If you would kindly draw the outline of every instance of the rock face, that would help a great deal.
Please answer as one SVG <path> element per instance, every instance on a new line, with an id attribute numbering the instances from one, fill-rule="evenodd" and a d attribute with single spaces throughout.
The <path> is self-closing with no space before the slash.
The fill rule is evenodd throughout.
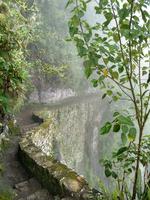
<path id="1" fill-rule="evenodd" d="M 106 107 L 100 103 L 100 99 L 95 95 L 88 97 L 68 103 L 68 101 L 52 106 L 53 105 L 42 105 L 41 111 L 34 112 L 34 119 L 40 119 L 39 126 L 27 133 L 25 137 L 20 141 L 19 156 L 21 161 L 28 171 L 38 179 L 42 185 L 48 189 L 50 193 L 55 195 L 58 194 L 63 197 L 68 196 L 73 197 L 73 199 L 78 199 L 82 200 L 89 199 L 96 199 L 95 194 L 91 188 L 95 188 L 98 179 L 101 174 L 101 167 L 99 164 L 100 154 L 103 150 L 103 146 L 106 146 L 99 137 L 99 127 L 101 126 L 102 114 L 106 111 Z M 88 182 L 83 177 L 83 176 L 87 178 Z M 84 174 L 81 176 L 77 174 Z"/>
<path id="2" fill-rule="evenodd" d="M 49 156 L 44 153 L 38 148 L 34 145 L 31 139 L 31 135 L 29 133 L 28 136 L 24 137 L 20 143 L 19 152 L 19 158 L 22 163 L 31 174 L 35 176 L 44 187 L 47 188 L 50 193 L 54 195 L 66 196 L 67 195 L 74 199 L 79 200 L 83 200 L 96 199 L 96 198 L 93 193 L 88 184 L 83 177 L 79 176 L 76 172 L 70 169 L 65 165 L 56 160 L 51 156 Z"/>
<path id="3" fill-rule="evenodd" d="M 44 108 L 40 111 L 34 113 L 34 116 L 38 115 L 40 119 L 44 118 L 44 122 L 35 130 L 31 133 L 32 142 L 46 154 L 53 156 L 58 160 L 69 167 L 86 177 L 92 186 L 95 187 L 95 177 L 99 176 L 101 172 L 99 162 L 100 157 L 99 157 L 103 147 L 102 140 L 99 136 L 99 128 L 101 125 L 101 121 L 104 110 L 105 112 L 105 107 L 101 105 L 98 98 L 94 96 L 91 100 L 87 98 L 78 102 L 74 102 L 69 104 L 59 105 L 54 108 Z M 92 177 L 88 177 L 90 173 Z"/>
<path id="4" fill-rule="evenodd" d="M 36 89 L 30 94 L 29 98 L 29 102 L 36 103 L 50 103 L 60 101 L 64 99 L 66 99 L 70 97 L 76 97 L 78 94 L 74 91 L 73 90 L 68 88 L 69 89 L 55 89 L 49 88 L 45 90 L 37 91 Z M 99 90 L 98 90 L 94 88 L 90 88 L 86 91 L 84 91 L 84 95 L 89 94 L 99 93 Z"/>
<path id="5" fill-rule="evenodd" d="M 16 121 L 14 118 L 14 117 L 13 115 L 11 120 L 11 117 L 8 121 L 8 119 L 3 123 L 5 124 L 1 124 L 0 122 L 0 151 L 8 145 L 10 138 L 11 135 L 13 135 L 17 134 L 18 130 L 19 132 L 19 127 L 17 126 Z"/>
<path id="6" fill-rule="evenodd" d="M 37 181 L 36 179 L 32 178 L 31 179 L 21 182 L 17 184 L 15 184 L 15 188 L 14 186 L 16 193 L 17 191 L 17 195 L 15 199 L 16 200 L 54 200 L 55 197 L 52 197 L 46 189 L 41 188 L 41 186 Z"/>

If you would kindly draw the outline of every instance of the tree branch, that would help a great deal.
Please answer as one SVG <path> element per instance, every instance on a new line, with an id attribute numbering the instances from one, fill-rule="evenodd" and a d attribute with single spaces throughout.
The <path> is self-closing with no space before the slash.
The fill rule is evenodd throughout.
<path id="1" fill-rule="evenodd" d="M 139 65 L 138 64 L 139 68 L 139 83 L 140 97 L 140 102 L 141 106 L 140 110 L 141 108 L 140 112 L 141 118 L 140 116 L 141 126 L 143 123 L 143 101 L 142 88 L 141 75 L 141 59 L 139 54 Z M 139 52 L 140 55 L 141 52 Z"/>
<path id="2" fill-rule="evenodd" d="M 136 118 L 138 122 L 139 125 L 140 123 L 138 108 L 136 101 L 136 99 L 133 86 L 131 78 L 128 70 L 126 66 L 125 56 L 123 51 L 123 47 L 121 39 L 120 31 L 118 21 L 117 23 L 117 19 L 116 16 L 115 11 L 112 0 L 110 0 L 111 4 L 111 8 L 112 8 L 113 15 L 116 25 L 116 27 L 118 35 L 120 48 L 122 56 L 123 61 L 125 68 L 126 72 L 129 82 L 131 88 L 131 92 L 133 97 L 133 101 L 135 109 L 136 114 Z M 134 0 L 132 0 L 132 3 L 131 4 L 135 3 L 134 2 Z M 132 8 L 132 5 L 131 6 Z M 131 21 L 132 23 L 132 20 Z"/>

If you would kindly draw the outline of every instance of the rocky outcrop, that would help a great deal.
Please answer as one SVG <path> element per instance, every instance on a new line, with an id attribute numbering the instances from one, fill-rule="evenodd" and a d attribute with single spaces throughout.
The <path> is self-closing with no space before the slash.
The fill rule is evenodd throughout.
<path id="1" fill-rule="evenodd" d="M 71 198 L 78 200 L 98 199 L 95 194 L 101 195 L 97 190 L 91 189 L 93 187 L 98 189 L 97 177 L 98 179 L 101 173 L 98 161 L 99 159 L 99 152 L 103 147 L 98 145 L 100 141 L 98 136 L 99 132 L 99 127 L 102 119 L 102 115 L 105 110 L 105 106 L 102 105 L 97 95 L 92 95 L 81 98 L 75 98 L 71 100 L 62 101 L 53 105 L 42 105 L 37 108 L 37 104 L 35 111 L 32 107 L 32 120 L 38 122 L 39 126 L 29 131 L 21 140 L 19 150 L 19 157 L 21 162 L 32 175 L 36 177 L 43 186 L 53 195 L 57 195 L 61 198 L 68 196 Z M 83 176 L 78 175 L 83 173 Z"/>
<path id="2" fill-rule="evenodd" d="M 36 179 L 32 178 L 31 178 L 28 180 L 24 181 L 14 185 L 16 186 L 14 187 L 16 192 L 17 192 L 17 196 L 16 196 L 15 200 L 54 200 L 54 197 L 49 194 L 47 190 L 42 188 L 40 184 L 38 183 Z"/>
<path id="3" fill-rule="evenodd" d="M 54 103 L 73 97 L 71 98 L 82 96 L 83 96 L 84 93 L 84 96 L 88 96 L 92 94 L 99 94 L 100 96 L 99 90 L 98 90 L 95 88 L 90 88 L 87 90 L 80 92 L 76 92 L 69 88 L 67 89 L 55 89 L 49 88 L 47 89 L 39 90 L 35 89 L 30 95 L 28 101 L 34 103 Z M 80 95 L 78 94 L 81 93 Z"/>
<path id="4" fill-rule="evenodd" d="M 10 141 L 10 137 L 17 134 L 19 132 L 19 128 L 17 124 L 16 125 L 16 121 L 13 115 L 12 117 L 11 115 L 10 119 L 5 119 L 2 124 L 0 121 L 0 151 L 1 151 L 7 147 Z"/>
<path id="5" fill-rule="evenodd" d="M 79 200 L 85 200 L 96 199 L 96 196 L 94 196 L 93 192 L 84 178 L 71 169 L 70 169 L 65 165 L 58 161 L 53 158 L 53 156 L 49 156 L 42 152 L 38 147 L 34 145 L 31 139 L 31 134 L 29 134 L 22 138 L 22 139 L 19 146 L 19 158 L 22 163 L 30 173 L 36 177 L 43 186 L 43 187 L 47 188 L 50 193 L 54 195 L 58 195 L 62 197 L 67 195 L 74 199 Z"/>

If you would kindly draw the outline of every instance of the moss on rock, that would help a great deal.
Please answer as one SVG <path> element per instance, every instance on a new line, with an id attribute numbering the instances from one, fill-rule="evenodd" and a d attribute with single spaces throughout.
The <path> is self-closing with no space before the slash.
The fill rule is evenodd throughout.
<path id="1" fill-rule="evenodd" d="M 56 195 L 65 196 L 63 195 L 68 195 L 73 198 L 79 200 L 84 200 L 95 199 L 94 194 L 93 196 L 92 191 L 83 177 L 79 176 L 76 172 L 70 169 L 65 165 L 59 162 L 54 158 L 52 156 L 48 156 L 45 154 L 39 149 L 34 145 L 29 134 L 29 135 L 22 139 L 20 143 L 19 150 L 19 158 L 22 163 L 26 168 L 28 172 L 35 176 L 43 186 L 49 190 L 51 194 Z M 91 194 L 89 198 L 84 194 Z"/>

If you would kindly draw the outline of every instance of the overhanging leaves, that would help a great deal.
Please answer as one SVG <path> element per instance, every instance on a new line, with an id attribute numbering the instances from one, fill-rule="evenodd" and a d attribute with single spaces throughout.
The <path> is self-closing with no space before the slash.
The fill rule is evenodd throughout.
<path id="1" fill-rule="evenodd" d="M 103 135 L 108 134 L 110 132 L 112 125 L 110 122 L 106 122 L 104 126 L 100 129 L 100 134 Z"/>

